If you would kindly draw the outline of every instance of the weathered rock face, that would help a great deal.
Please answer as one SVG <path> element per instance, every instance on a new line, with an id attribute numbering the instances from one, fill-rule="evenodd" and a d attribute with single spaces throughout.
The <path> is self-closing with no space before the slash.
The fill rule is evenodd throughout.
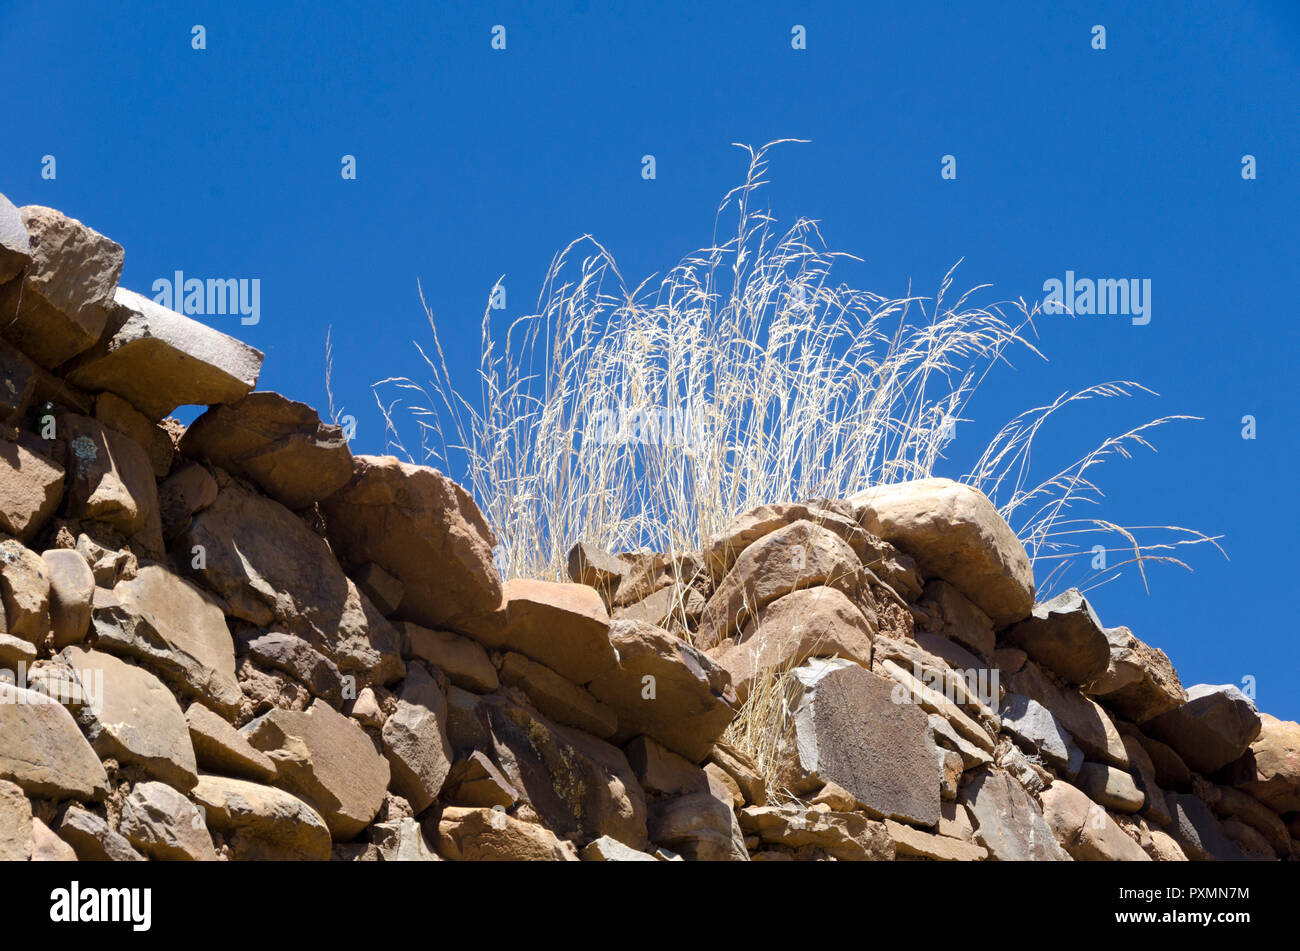
<path id="1" fill-rule="evenodd" d="M 299 509 L 326 498 L 342 487 L 352 478 L 352 456 L 340 426 L 323 424 L 314 410 L 271 391 L 252 393 L 237 402 L 211 408 L 189 427 L 179 447 L 186 455 L 204 459 L 252 481 L 273 498 L 291 509 Z"/>
<path id="2" fill-rule="evenodd" d="M 862 527 L 912 555 L 923 575 L 952 582 L 1000 628 L 1028 616 L 1033 606 L 1034 586 L 1032 567 L 1022 544 L 986 497 L 976 489 L 945 479 L 929 479 L 867 489 L 848 500 L 857 507 Z"/>
<path id="3" fill-rule="evenodd" d="M 2 334 L 43 367 L 50 370 L 94 345 L 104 330 L 107 314 L 123 266 L 124 254 L 121 246 L 81 223 L 52 209 L 33 205 L 18 210 L 27 233 L 30 258 L 22 282 L 6 285 L 0 295 L 0 312 L 14 317 L 5 321 Z M 9 270 L 21 255 L 20 247 L 17 254 L 9 253 Z M 18 245 L 12 222 L 5 230 Z"/>
<path id="4" fill-rule="evenodd" d="M 1088 684 L 1105 674 L 1110 660 L 1110 643 L 1092 607 L 1077 589 L 1070 590 L 1048 601 L 1035 605 L 1031 616 L 1012 627 L 1005 635 L 1006 642 L 1025 651 L 1029 657 L 1070 684 Z"/>
<path id="5" fill-rule="evenodd" d="M 1261 726 L 1259 714 L 1253 702 L 1234 685 L 1218 686 L 1199 684 L 1188 689 L 1186 703 L 1145 723 L 1142 730 L 1173 748 L 1190 767 L 1206 774 L 1212 773 L 1241 756 L 1260 733 Z"/>
<path id="6" fill-rule="evenodd" d="M 924 711 L 914 704 L 893 702 L 893 684 L 849 661 L 814 661 L 794 672 L 797 685 L 792 703 L 796 762 L 801 773 L 834 782 L 847 790 L 868 813 L 928 827 L 937 824 L 939 816 L 940 759 Z"/>
<path id="7" fill-rule="evenodd" d="M 429 627 L 473 634 L 502 606 L 501 585 L 491 558 L 496 539 L 467 492 L 437 471 L 404 463 L 392 457 L 357 456 L 353 476 L 348 485 L 323 503 L 331 539 L 342 557 L 353 564 L 376 563 L 402 582 L 406 592 L 397 613 L 404 619 Z"/>
<path id="8" fill-rule="evenodd" d="M 492 530 L 467 491 L 432 468 L 352 453 L 341 431 L 308 406 L 255 388 L 263 355 L 244 344 L 117 286 L 121 248 L 50 208 L 16 209 L 0 195 L 0 667 L 0 860 L 672 861 L 1300 859 L 1300 726 L 1262 715 L 1233 687 L 1183 689 L 1169 658 L 1122 628 L 1104 629 L 1078 591 L 1037 605 L 1026 551 L 981 493 L 943 478 L 875 488 L 851 500 L 817 498 L 752 507 L 695 550 L 610 552 L 583 541 L 568 550 L 568 580 L 498 577 Z M 184 404 L 208 407 L 189 428 L 166 414 Z"/>

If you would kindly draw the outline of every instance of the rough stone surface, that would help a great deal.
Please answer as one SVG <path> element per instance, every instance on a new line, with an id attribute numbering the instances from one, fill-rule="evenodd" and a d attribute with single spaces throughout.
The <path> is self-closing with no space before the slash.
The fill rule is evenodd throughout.
<path id="1" fill-rule="evenodd" d="M 1169 792 L 1167 796 L 1168 809 L 1173 819 L 1168 831 L 1188 858 L 1193 861 L 1239 861 L 1244 858 L 1240 847 L 1228 836 L 1221 823 L 1201 799 L 1194 795 Z"/>
<path id="2" fill-rule="evenodd" d="M 196 861 L 215 861 L 217 857 L 202 814 L 187 798 L 166 784 L 151 781 L 136 784 L 123 804 L 119 832 L 137 849 L 152 858 L 163 860 Z"/>
<path id="3" fill-rule="evenodd" d="M 109 391 L 126 400 L 151 419 L 160 420 L 182 404 L 212 405 L 239 400 L 255 386 L 264 356 L 252 347 L 124 288 L 116 289 L 108 329 L 98 344 L 79 357 L 68 373 L 69 382 L 90 392 Z"/>
<path id="4" fill-rule="evenodd" d="M 1044 818 L 1062 847 L 1075 859 L 1081 861 L 1151 861 L 1150 856 L 1107 814 L 1105 810 L 1077 788 L 1061 780 L 1058 780 L 1042 792 L 1041 799 Z"/>
<path id="5" fill-rule="evenodd" d="M 7 197 L 0 193 L 0 286 L 21 274 L 26 267 L 31 263 L 32 251 L 27 229 L 20 212 Z"/>
<path id="6" fill-rule="evenodd" d="M 395 711 L 386 719 L 382 732 L 384 754 L 392 768 L 392 784 L 394 789 L 409 801 L 417 814 L 430 806 L 439 794 L 450 769 L 453 752 L 446 734 L 447 704 L 445 692 L 420 664 L 411 664 L 400 691 Z"/>
<path id="7" fill-rule="evenodd" d="M 150 775 L 186 793 L 197 783 L 197 765 L 184 714 L 174 696 L 158 678 L 142 668 L 130 665 L 113 655 L 74 646 L 64 649 L 59 659 L 76 670 L 84 685 L 89 677 L 100 684 L 98 703 L 83 708 L 80 715 L 84 729 L 96 753 L 138 766 Z"/>
<path id="8" fill-rule="evenodd" d="M 284 790 L 239 779 L 204 775 L 190 794 L 203 809 L 208 827 L 222 834 L 236 860 L 263 861 L 327 861 L 331 851 L 330 832 L 323 818 L 306 803 Z"/>
<path id="9" fill-rule="evenodd" d="M 518 794 L 509 781 L 485 754 L 476 750 L 453 764 L 445 782 L 440 798 L 450 805 L 468 807 L 499 807 L 509 810 L 519 799 Z"/>
<path id="10" fill-rule="evenodd" d="M 1044 861 L 1065 860 L 1068 856 L 1061 848 L 1037 805 L 1019 784 L 1003 771 L 986 767 L 975 771 L 969 783 L 960 790 L 959 801 L 967 807 L 974 822 L 976 841 L 988 849 L 991 858 L 1000 861 Z"/>
<path id="11" fill-rule="evenodd" d="M 1093 608 L 1077 589 L 1071 589 L 1056 597 L 1034 606 L 1031 616 L 1012 627 L 1004 636 L 1006 643 L 1024 650 L 1029 657 L 1070 684 L 1078 685 L 1089 684 L 1106 673 L 1110 658 L 1110 644 Z"/>
<path id="12" fill-rule="evenodd" d="M 888 861 L 895 857 L 894 840 L 888 835 L 884 823 L 870 820 L 861 814 L 807 809 L 797 805 L 779 806 L 752 806 L 740 811 L 739 820 L 743 833 L 755 836 L 766 845 L 825 854 L 843 861 Z"/>
<path id="13" fill-rule="evenodd" d="M 449 807 L 442 812 L 437 834 L 439 852 L 444 858 L 455 861 L 577 861 L 578 857 L 572 846 L 560 840 L 553 832 L 542 826 L 524 821 L 495 809 Z"/>
<path id="14" fill-rule="evenodd" d="M 625 745 L 623 749 L 640 785 L 647 793 L 657 796 L 676 796 L 709 791 L 708 776 L 699 766 L 671 751 L 650 737 L 639 736 Z"/>
<path id="15" fill-rule="evenodd" d="M 448 631 L 435 631 L 410 622 L 400 622 L 397 626 L 401 636 L 403 656 L 420 658 L 441 669 L 453 683 L 465 689 L 481 693 L 491 693 L 499 687 L 499 675 L 482 646 L 475 641 Z"/>
<path id="16" fill-rule="evenodd" d="M 143 555 L 157 557 L 163 553 L 163 539 L 153 467 L 144 449 L 131 439 L 87 416 L 64 412 L 57 420 L 58 433 L 68 442 L 68 469 L 64 510 L 68 517 L 99 526 L 117 534 Z"/>
<path id="17" fill-rule="evenodd" d="M 246 642 L 248 655 L 261 665 L 288 673 L 309 688 L 314 696 L 319 697 L 337 708 L 343 704 L 343 685 L 342 674 L 332 660 L 297 636 L 273 631 L 249 638 Z"/>
<path id="18" fill-rule="evenodd" d="M 90 626 L 95 585 L 94 573 L 83 557 L 73 549 L 52 549 L 41 553 L 50 585 L 50 617 L 54 648 L 59 649 L 80 642 L 84 639 Z"/>
<path id="19" fill-rule="evenodd" d="M 392 457 L 355 456 L 354 475 L 348 485 L 323 503 L 330 535 L 340 555 L 352 564 L 378 563 L 406 588 L 399 615 L 426 627 L 472 634 L 499 610 L 502 600 L 501 584 L 492 560 L 495 538 L 468 492 L 434 469 L 403 463 Z"/>
<path id="20" fill-rule="evenodd" d="M 114 291 L 121 273 L 125 254 L 119 245 L 75 219 L 47 207 L 32 205 L 18 209 L 28 237 L 30 257 L 23 280 L 0 288 L 0 312 L 6 315 L 2 334 L 43 367 L 50 370 L 94 345 L 104 330 Z"/>
<path id="21" fill-rule="evenodd" d="M 98 758 L 78 728 L 71 714 L 62 706 L 39 693 L 0 682 L 0 779 L 12 781 L 33 796 L 56 799 L 74 798 L 85 801 L 103 798 L 107 791 L 107 776 Z"/>
<path id="22" fill-rule="evenodd" d="M 1140 723 L 1180 706 L 1186 700 L 1186 694 L 1170 660 L 1163 651 L 1151 647 L 1135 637 L 1129 629 L 1123 626 L 1107 629 L 1105 633 L 1110 647 L 1110 657 L 1106 672 L 1088 686 L 1088 693 L 1103 698 L 1104 704 L 1135 723 Z"/>
<path id="23" fill-rule="evenodd" d="M 559 723 L 577 728 L 603 739 L 613 736 L 618 728 L 618 717 L 612 709 L 598 700 L 587 690 L 572 683 L 550 669 L 518 653 L 507 652 L 502 659 L 500 675 L 503 682 L 522 691 L 540 712 Z"/>
<path id="24" fill-rule="evenodd" d="M 522 579 L 513 579 L 504 585 L 505 609 L 505 627 L 499 635 L 490 638 L 491 646 L 513 650 L 540 662 L 576 684 L 585 684 L 617 665 L 614 650 L 609 641 L 610 618 L 598 594 L 589 586 Z"/>
<path id="25" fill-rule="evenodd" d="M 1007 678 L 1007 686 L 1013 691 L 1029 697 L 1043 705 L 1070 734 L 1077 745 L 1088 758 L 1126 769 L 1128 763 L 1127 754 L 1117 727 L 1102 707 L 1073 687 L 1056 685 L 1035 662 L 1027 661 L 1019 672 Z"/>
<path id="26" fill-rule="evenodd" d="M 8 781 L 0 780 L 0 862 L 25 861 L 32 857 L 33 817 L 31 803 L 20 787 Z"/>
<path id="27" fill-rule="evenodd" d="M 190 705 L 185 714 L 188 728 L 198 767 L 222 775 L 239 777 L 258 782 L 270 782 L 276 775 L 276 763 L 251 745 L 244 736 L 223 718 L 196 701 Z"/>
<path id="28" fill-rule="evenodd" d="M 950 837 L 928 833 L 890 820 L 885 820 L 886 831 L 894 843 L 896 856 L 909 856 L 937 861 L 978 861 L 987 857 L 988 852 L 985 847 Z"/>
<path id="29" fill-rule="evenodd" d="M 1079 789 L 1092 800 L 1109 809 L 1124 813 L 1134 813 L 1140 811 L 1145 803 L 1144 793 L 1138 788 L 1132 776 L 1128 773 L 1104 764 L 1085 762 L 1078 773 L 1076 781 Z"/>
<path id="30" fill-rule="evenodd" d="M 734 717 L 733 694 L 727 673 L 692 645 L 658 628 L 637 622 L 618 620 L 610 626 L 608 643 L 618 652 L 617 666 L 596 677 L 589 685 L 590 693 L 617 713 L 617 741 L 624 741 L 638 734 L 647 734 L 692 762 L 701 762 Z"/>
<path id="31" fill-rule="evenodd" d="M 1186 704 L 1143 723 L 1142 731 L 1173 748 L 1191 768 L 1205 774 L 1212 773 L 1241 756 L 1260 733 L 1261 721 L 1255 704 L 1234 685 L 1219 685 L 1198 684 L 1188 689 Z"/>
<path id="32" fill-rule="evenodd" d="M 58 834 L 74 850 L 78 860 L 97 862 L 145 861 L 145 857 L 135 849 L 125 837 L 111 828 L 103 817 L 75 806 L 66 811 L 59 825 Z"/>
<path id="33" fill-rule="evenodd" d="M 995 646 L 995 635 L 993 623 L 982 610 L 953 585 L 941 579 L 935 579 L 926 584 L 921 601 L 915 606 L 915 610 L 924 614 L 923 627 L 929 632 L 957 642 L 982 655 L 991 655 Z"/>
<path id="34" fill-rule="evenodd" d="M 38 818 L 32 817 L 32 834 L 30 847 L 31 861 L 78 861 L 75 850 Z"/>
<path id="35" fill-rule="evenodd" d="M 179 448 L 187 456 L 206 460 L 256 483 L 265 493 L 293 510 L 300 509 L 330 496 L 352 479 L 352 456 L 341 426 L 323 424 L 313 408 L 270 391 L 254 392 L 236 402 L 211 408 L 189 426 Z"/>
<path id="36" fill-rule="evenodd" d="M 657 845 L 666 846 L 690 861 L 748 861 L 749 857 L 735 814 L 729 804 L 718 799 L 710 791 L 657 801 L 651 805 L 649 815 L 649 837 Z"/>
<path id="37" fill-rule="evenodd" d="M 1049 710 L 1033 698 L 1014 693 L 1008 694 L 999 712 L 1003 730 L 1031 752 L 1037 752 L 1047 763 L 1069 775 L 1075 775 L 1082 763 L 1083 754 L 1074 744 L 1069 734 Z"/>
<path id="38" fill-rule="evenodd" d="M 249 723 L 241 731 L 251 744 L 277 762 L 277 785 L 303 799 L 319 813 L 337 839 L 350 839 L 371 822 L 382 806 L 390 777 L 389 762 L 375 750 L 373 743 L 356 722 L 332 709 L 327 703 L 317 700 L 304 712 L 276 709 Z"/>
<path id="39" fill-rule="evenodd" d="M 836 782 L 849 792 L 871 815 L 892 818 L 922 826 L 932 826 L 938 823 L 941 775 L 938 751 L 933 741 L 926 714 L 916 705 L 894 703 L 892 683 L 848 661 L 812 661 L 794 672 L 797 686 L 791 702 L 798 769 L 806 775 Z"/>
<path id="40" fill-rule="evenodd" d="M 64 469 L 46 455 L 44 449 L 35 439 L 21 439 L 16 442 L 0 438 L 0 530 L 25 542 L 33 539 L 59 507 L 64 491 Z"/>
<path id="41" fill-rule="evenodd" d="M 50 582 L 46 565 L 41 557 L 14 540 L 0 541 L 0 600 L 3 604 L 8 634 L 32 643 L 41 643 L 50 629 Z"/>
<path id="42" fill-rule="evenodd" d="M 602 837 L 587 844 L 580 852 L 580 858 L 584 861 L 641 861 L 654 862 L 658 861 L 654 856 L 637 850 L 632 849 L 610 837 Z"/>
<path id="43" fill-rule="evenodd" d="M 1266 713 L 1260 713 L 1261 728 L 1258 737 L 1254 740 L 1234 781 L 1236 785 L 1276 812 L 1283 813 L 1300 811 L 1300 724 L 1293 721 L 1283 721 Z"/>
<path id="44" fill-rule="evenodd" d="M 979 490 L 945 479 L 936 478 L 871 488 L 850 498 L 859 513 L 859 521 L 867 531 L 895 545 L 915 558 L 920 571 L 928 578 L 939 577 L 953 584 L 987 615 L 998 629 L 1028 616 L 1033 606 L 1034 586 L 1032 567 L 1023 546 L 990 502 Z"/>
<path id="45" fill-rule="evenodd" d="M 221 607 L 197 587 L 160 566 L 143 567 L 135 578 L 118 584 L 111 593 L 95 598 L 93 617 L 97 649 L 135 659 L 187 697 L 200 699 L 222 713 L 233 713 L 243 699 L 236 676 L 234 644 Z"/>

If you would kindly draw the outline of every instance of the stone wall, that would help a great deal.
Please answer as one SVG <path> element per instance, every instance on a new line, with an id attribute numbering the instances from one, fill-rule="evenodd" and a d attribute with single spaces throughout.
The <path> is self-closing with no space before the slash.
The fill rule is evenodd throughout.
<path id="1" fill-rule="evenodd" d="M 1077 590 L 1038 604 L 1025 550 L 982 494 L 943 479 L 872 489 L 851 498 L 765 506 L 743 515 L 698 553 L 613 555 L 579 543 L 570 554 L 571 583 L 499 579 L 492 561 L 495 538 L 469 494 L 437 471 L 386 457 L 354 456 L 342 432 L 304 404 L 256 388 L 262 354 L 118 285 L 124 251 L 108 238 L 50 208 L 15 207 L 0 195 L 0 669 L 0 858 L 19 860 L 490 860 L 1122 859 L 1295 858 L 1300 827 L 1300 726 L 1265 716 L 1234 686 L 1182 686 L 1168 658 L 1123 627 L 1105 628 Z M 790 711 L 757 761 L 729 730 L 747 698 L 782 690 Z M 188 429 L 168 414 L 192 403 L 209 407 Z"/>

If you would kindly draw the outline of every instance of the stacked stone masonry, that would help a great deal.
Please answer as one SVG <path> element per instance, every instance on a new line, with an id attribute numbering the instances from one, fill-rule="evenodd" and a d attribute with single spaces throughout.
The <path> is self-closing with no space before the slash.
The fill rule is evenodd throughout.
<path id="1" fill-rule="evenodd" d="M 579 540 L 569 555 L 569 582 L 500 578 L 493 564 L 494 536 L 469 493 L 435 470 L 385 457 L 354 456 L 342 432 L 305 405 L 257 388 L 261 353 L 119 286 L 123 248 L 72 217 L 0 199 L 0 670 L 0 857 L 10 860 L 672 861 L 677 860 L 1294 860 L 1300 853 L 1300 725 L 1267 716 L 1235 686 L 1182 685 L 1168 657 L 1124 627 L 1106 628 L 1078 590 L 1036 603 L 1032 567 L 1023 547 L 983 494 L 942 478 L 868 489 L 850 498 L 765 505 L 742 515 L 698 552 L 613 554 Z M 791 710 L 765 769 L 725 736 L 748 697 L 777 683 Z M 188 428 L 169 415 L 180 406 L 208 407 Z"/>

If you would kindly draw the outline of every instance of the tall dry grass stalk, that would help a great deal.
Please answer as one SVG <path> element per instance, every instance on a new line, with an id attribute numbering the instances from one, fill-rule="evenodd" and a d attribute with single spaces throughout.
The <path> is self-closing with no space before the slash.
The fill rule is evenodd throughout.
<path id="1" fill-rule="evenodd" d="M 978 386 L 1015 351 L 1042 357 L 1030 340 L 1039 308 L 1022 301 L 977 307 L 971 300 L 984 286 L 954 295 L 950 271 L 933 297 L 886 298 L 837 283 L 831 270 L 842 254 L 827 250 L 815 222 L 801 218 L 785 231 L 756 201 L 774 142 L 749 153 L 748 175 L 718 206 L 714 242 L 688 256 L 660 279 L 628 285 L 608 251 L 588 235 L 554 257 L 533 314 L 516 319 L 501 333 L 484 309 L 478 399 L 462 397 L 451 374 L 427 303 L 433 346 L 419 348 L 432 377 L 426 382 L 391 377 L 374 385 L 392 450 L 440 466 L 470 486 L 499 540 L 498 563 L 505 575 L 564 579 L 566 551 L 579 539 L 619 552 L 647 547 L 666 552 L 696 549 L 735 515 L 761 503 L 848 495 L 867 486 L 938 475 L 944 450 Z M 1176 561 L 1172 550 L 1212 538 L 1168 526 L 1154 543 L 1105 520 L 1074 518 L 1074 506 L 1100 496 L 1091 472 L 1101 461 L 1147 443 L 1149 430 L 1179 417 L 1160 418 L 1112 439 L 1036 484 L 1028 476 L 1032 441 L 1056 412 L 1082 400 L 1123 396 L 1143 388 L 1126 380 L 1088 388 L 1022 414 L 1001 430 L 964 480 L 986 491 L 1023 538 L 1032 559 L 1052 566 L 1041 587 L 1046 592 L 1091 553 L 1088 542 L 1099 531 L 1120 538 L 1131 555 L 1107 574 L 1131 562 Z M 412 453 L 400 437 L 402 410 L 413 414 L 419 440 Z M 726 219 L 736 223 L 723 237 L 715 234 Z"/>

